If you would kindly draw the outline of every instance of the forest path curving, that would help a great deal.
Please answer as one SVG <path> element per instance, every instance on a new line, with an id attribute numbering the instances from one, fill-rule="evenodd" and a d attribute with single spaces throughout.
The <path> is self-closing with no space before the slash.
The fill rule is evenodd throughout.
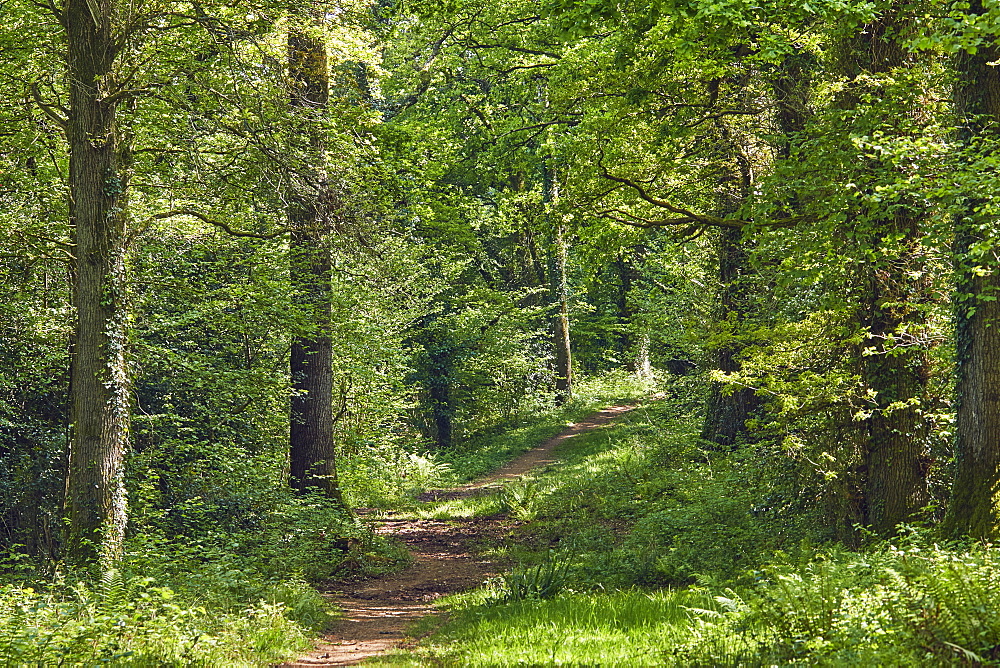
<path id="1" fill-rule="evenodd" d="M 440 520 L 394 519 L 391 515 L 379 521 L 375 532 L 401 540 L 411 552 L 414 561 L 402 571 L 385 577 L 338 584 L 339 589 L 325 594 L 343 610 L 343 614 L 324 635 L 313 651 L 293 662 L 281 664 L 285 667 L 352 665 L 407 644 L 406 630 L 412 622 L 434 611 L 433 601 L 443 596 L 476 587 L 498 572 L 499 566 L 475 555 L 475 546 L 490 542 L 497 542 L 510 533 L 518 523 L 504 516 Z M 605 426 L 635 406 L 614 406 L 596 412 L 522 455 L 487 477 L 459 487 L 429 492 L 419 498 L 423 501 L 464 498 L 493 491 L 528 472 L 555 462 L 554 450 L 560 444 L 582 433 Z"/>

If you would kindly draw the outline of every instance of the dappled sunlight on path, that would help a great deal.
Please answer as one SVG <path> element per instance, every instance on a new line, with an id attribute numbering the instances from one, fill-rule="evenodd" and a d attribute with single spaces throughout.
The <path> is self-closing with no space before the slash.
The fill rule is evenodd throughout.
<path id="1" fill-rule="evenodd" d="M 309 655 L 282 666 L 328 666 L 351 665 L 414 641 L 405 634 L 412 622 L 434 611 L 433 601 L 446 595 L 474 588 L 498 573 L 498 565 L 474 555 L 476 545 L 488 541 L 497 542 L 508 536 L 518 522 L 502 516 L 442 520 L 393 518 L 391 514 L 379 521 L 376 533 L 392 536 L 405 544 L 412 554 L 414 562 L 398 573 L 378 578 L 338 584 L 342 589 L 326 593 L 344 612 Z M 527 473 L 555 462 L 554 450 L 561 444 L 584 432 L 602 427 L 635 407 L 617 406 L 602 410 L 577 423 L 483 479 L 455 488 L 428 492 L 420 497 L 421 501 L 451 500 L 486 494 Z"/>

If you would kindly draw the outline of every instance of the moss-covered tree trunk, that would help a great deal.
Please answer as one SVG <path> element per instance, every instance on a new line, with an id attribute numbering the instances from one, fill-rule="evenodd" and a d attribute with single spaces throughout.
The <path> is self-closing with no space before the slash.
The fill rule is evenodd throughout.
<path id="1" fill-rule="evenodd" d="M 1000 394 L 1000 249 L 987 230 L 993 230 L 993 221 L 981 212 L 986 202 L 973 194 L 965 201 L 965 213 L 956 220 L 955 239 L 956 272 L 958 279 L 955 302 L 957 337 L 956 363 L 957 399 L 955 438 L 957 464 L 950 505 L 944 523 L 945 532 L 956 537 L 964 535 L 992 539 L 1000 534 Z M 956 73 L 955 102 L 959 125 L 960 146 L 971 152 L 970 161 L 978 150 L 977 141 L 988 140 L 979 146 L 995 145 L 1000 138 L 1000 73 L 994 63 L 1000 59 L 1000 50 L 994 47 L 980 47 L 976 54 L 960 53 L 955 62 Z M 982 2 L 974 0 L 969 11 L 983 14 Z"/>
<path id="2" fill-rule="evenodd" d="M 717 241 L 719 287 L 717 301 L 717 320 L 725 331 L 724 341 L 716 346 L 713 352 L 715 368 L 727 374 L 741 370 L 739 358 L 746 346 L 742 338 L 742 329 L 753 307 L 753 298 L 749 281 L 750 265 L 743 231 L 738 228 L 721 228 Z M 741 388 L 731 391 L 725 390 L 720 383 L 712 383 L 706 409 L 706 416 L 701 437 L 722 446 L 730 446 L 747 437 L 747 422 L 761 404 L 753 389 Z M 730 204 L 728 214 L 737 208 Z"/>
<path id="3" fill-rule="evenodd" d="M 305 320 L 305 333 L 293 337 L 290 360 L 290 373 L 293 392 L 290 415 L 290 483 L 296 489 L 319 488 L 327 497 L 344 504 L 337 476 L 335 443 L 333 437 L 333 384 L 331 255 L 328 245 L 332 214 L 331 196 L 324 156 L 322 117 L 329 101 L 329 78 L 326 48 L 319 29 L 313 32 L 293 27 L 288 34 L 289 77 L 292 87 L 291 104 L 298 117 L 304 150 L 288 209 L 291 232 L 289 252 L 291 282 Z"/>
<path id="4" fill-rule="evenodd" d="M 123 466 L 129 430 L 129 410 L 126 353 L 127 289 L 126 283 L 127 229 L 128 146 L 117 123 L 118 105 L 113 67 L 120 45 L 112 31 L 114 4 L 107 0 L 68 0 L 62 17 L 67 37 L 70 111 L 67 126 L 70 156 L 69 183 L 69 209 L 74 238 L 75 271 L 73 303 L 77 312 L 71 374 L 71 408 L 72 430 L 66 488 L 65 556 L 70 563 L 83 565 L 112 562 L 120 555 L 126 522 L 126 502 L 123 481 Z"/>

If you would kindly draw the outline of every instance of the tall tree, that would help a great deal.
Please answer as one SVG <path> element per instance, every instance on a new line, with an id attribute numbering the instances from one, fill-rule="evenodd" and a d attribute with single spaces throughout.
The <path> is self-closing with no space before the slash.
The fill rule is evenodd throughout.
<path id="1" fill-rule="evenodd" d="M 739 357 L 747 345 L 742 331 L 751 319 L 755 297 L 752 293 L 749 239 L 741 227 L 720 228 L 717 242 L 718 266 L 718 323 L 726 330 L 724 342 L 715 347 L 715 368 L 726 374 L 739 372 L 742 366 Z M 720 383 L 713 383 L 707 403 L 702 438 L 724 446 L 730 446 L 745 438 L 747 433 L 747 423 L 760 403 L 753 388 L 745 387 L 723 390 Z M 721 188 L 719 208 L 721 217 L 726 218 L 736 214 L 750 195 L 753 187 L 753 172 L 750 156 L 725 124 L 719 121 L 720 136 L 728 155 Z"/>
<path id="2" fill-rule="evenodd" d="M 328 61 L 321 17 L 299 17 L 305 25 L 293 25 L 288 34 L 288 66 L 291 85 L 291 104 L 298 117 L 304 157 L 293 179 L 294 186 L 289 198 L 288 215 L 291 231 L 289 251 L 291 279 L 305 316 L 305 332 L 294 336 L 291 349 L 290 368 L 292 387 L 290 422 L 290 469 L 292 486 L 300 491 L 313 486 L 343 505 L 343 499 L 337 476 L 335 444 L 333 438 L 333 381 L 331 256 L 329 247 L 332 217 L 336 214 L 336 202 L 325 163 L 324 118 L 330 95 Z"/>
<path id="3" fill-rule="evenodd" d="M 995 211 L 983 195 L 978 178 L 972 178 L 973 189 L 963 194 L 962 208 L 955 225 L 955 267 L 958 280 L 955 303 L 956 335 L 956 412 L 955 443 L 957 463 L 951 501 L 943 526 L 945 532 L 953 536 L 969 535 L 975 538 L 995 538 L 1000 530 L 1000 394 L 1000 275 L 1000 259 L 995 238 Z M 1000 77 L 995 64 L 1000 58 L 1000 48 L 985 43 L 976 49 L 962 49 L 954 60 L 956 76 L 954 99 L 958 124 L 958 138 L 969 175 L 980 172 L 976 163 L 995 154 L 1000 139 Z M 973 0 L 968 10 L 973 19 L 986 14 L 982 0 Z"/>
<path id="4" fill-rule="evenodd" d="M 126 362 L 128 215 L 130 144 L 120 124 L 119 109 L 127 94 L 115 68 L 126 37 L 114 29 L 118 13 L 116 0 L 68 0 L 59 16 L 66 33 L 69 112 L 66 128 L 70 151 L 69 196 L 75 258 L 73 302 L 76 312 L 71 377 L 73 435 L 70 448 L 66 498 L 66 558 L 75 564 L 114 560 L 120 553 L 126 524 L 126 504 L 122 468 L 129 434 L 129 395 Z"/>
<path id="5" fill-rule="evenodd" d="M 555 160 L 550 156 L 545 168 L 545 181 L 543 188 L 545 212 L 551 219 L 552 233 L 549 268 L 549 286 L 555 372 L 556 404 L 564 404 L 572 398 L 573 384 L 572 349 L 570 336 L 569 303 L 569 289 L 567 275 L 568 245 L 566 226 L 557 209 L 559 195 L 558 174 L 552 164 Z"/>
<path id="6" fill-rule="evenodd" d="M 869 188 L 860 206 L 848 215 L 863 258 L 858 264 L 858 322 L 867 334 L 860 350 L 861 377 L 869 395 L 861 466 L 864 500 L 862 505 L 863 521 L 879 535 L 891 534 L 899 523 L 907 521 L 928 502 L 926 435 L 928 424 L 920 407 L 927 403 L 928 355 L 919 338 L 924 316 L 920 303 L 926 300 L 921 241 L 927 210 L 916 197 L 904 191 L 886 200 L 878 191 L 881 181 L 905 178 L 891 162 L 868 156 L 859 161 Z M 838 43 L 839 68 L 849 83 L 839 103 L 847 123 L 868 122 L 882 126 L 881 131 L 900 135 L 912 130 L 906 124 L 917 100 L 900 94 L 891 82 L 918 64 L 903 46 L 899 33 L 905 22 L 902 6 L 892 3 L 871 23 L 861 26 Z M 888 110 L 871 102 L 890 101 L 890 117 L 883 116 Z"/>

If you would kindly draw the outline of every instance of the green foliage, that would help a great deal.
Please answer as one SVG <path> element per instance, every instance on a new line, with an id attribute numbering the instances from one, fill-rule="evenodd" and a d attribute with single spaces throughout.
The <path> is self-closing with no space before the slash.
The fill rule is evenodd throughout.
<path id="1" fill-rule="evenodd" d="M 389 656 L 373 665 L 424 665 L 430 662 L 446 666 L 584 665 L 662 665 L 674 662 L 676 648 L 692 636 L 690 607 L 711 608 L 714 603 L 702 593 L 685 591 L 643 592 L 634 589 L 604 594 L 565 593 L 549 600 L 531 599 L 484 607 L 468 597 L 457 597 L 449 607 L 449 622 L 417 652 L 418 662 L 404 656 Z"/>
<path id="2" fill-rule="evenodd" d="M 352 507 L 381 508 L 395 508 L 408 505 L 415 496 L 430 488 L 442 487 L 456 480 L 454 472 L 448 463 L 440 460 L 440 452 L 414 451 L 413 447 L 398 443 L 379 441 L 369 441 L 365 443 L 352 443 L 343 449 L 341 458 L 338 463 L 338 477 L 344 490 L 348 505 Z"/>
<path id="3" fill-rule="evenodd" d="M 572 562 L 571 554 L 560 554 L 550 551 L 546 558 L 532 566 L 518 566 L 503 576 L 497 584 L 497 590 L 489 601 L 493 603 L 509 603 L 527 600 L 545 600 L 555 598 L 565 587 Z"/>
<path id="4" fill-rule="evenodd" d="M 629 663 L 704 666 L 773 665 L 992 665 L 1000 659 L 1000 611 L 994 593 L 1000 582 L 1000 551 L 989 545 L 936 544 L 931 533 L 912 531 L 894 542 L 873 542 L 860 553 L 813 541 L 824 536 L 821 522 L 806 520 L 800 508 L 791 517 L 775 507 L 774 473 L 758 467 L 751 453 L 700 450 L 684 424 L 672 416 L 676 403 L 664 402 L 639 409 L 608 430 L 581 436 L 563 450 L 568 461 L 499 491 L 496 496 L 512 511 L 530 509 L 530 521 L 519 534 L 523 547 L 503 552 L 519 561 L 508 574 L 478 590 L 451 598 L 445 623 L 413 655 L 389 657 L 375 665 L 513 665 L 551 662 L 592 665 Z M 682 589 L 634 590 L 631 585 L 693 584 Z"/>
<path id="5" fill-rule="evenodd" d="M 861 555 L 793 546 L 842 539 L 856 544 L 864 507 L 873 419 L 912 413 L 920 479 L 930 487 L 930 506 L 907 517 L 932 524 L 945 502 L 952 458 L 953 296 L 964 318 L 995 295 L 954 294 L 953 264 L 982 277 L 995 273 L 996 143 L 989 119 L 959 119 L 951 92 L 959 67 L 942 56 L 992 51 L 1000 23 L 997 2 L 900 3 L 797 0 L 759 4 L 719 0 L 485 2 L 340 3 L 311 34 L 328 45 L 331 102 L 306 112 L 288 107 L 286 10 L 282 3 L 200 4 L 116 15 L 115 72 L 102 83 L 129 151 L 128 180 L 106 179 L 104 194 L 129 200 L 129 295 L 128 374 L 134 408 L 127 473 L 130 548 L 120 574 L 75 588 L 41 577 L 7 586 L 6 636 L 24 652 L 31 634 L 67 651 L 65 662 L 223 662 L 194 631 L 206 617 L 249 614 L 264 646 L 291 625 L 316 628 L 326 613 L 306 584 L 352 569 L 376 573 L 402 557 L 335 507 L 287 492 L 288 340 L 317 333 L 288 277 L 286 203 L 323 187 L 331 226 L 334 405 L 341 482 L 350 505 L 404 507 L 423 491 L 483 475 L 609 400 L 639 396 L 650 387 L 621 370 L 667 369 L 681 377 L 659 379 L 669 402 L 639 412 L 621 426 L 578 438 L 565 464 L 492 495 L 423 507 L 423 516 L 510 514 L 529 525 L 497 609 L 563 614 L 558 590 L 708 583 L 690 609 L 668 624 L 662 644 L 630 637 L 607 655 L 592 647 L 580 662 L 851 663 L 997 662 L 991 549 L 940 549 L 915 541 Z M 70 416 L 74 314 L 69 307 L 76 258 L 67 196 L 68 148 L 58 121 L 69 101 L 58 4 L 14 2 L 0 27 L 0 237 L 0 542 L 55 567 Z M 555 410 L 551 321 L 558 229 L 566 228 L 571 335 L 577 372 L 608 374 L 582 381 L 571 405 Z M 707 380 L 728 395 L 751 388 L 762 405 L 731 452 L 695 439 Z M 741 279 L 727 285 L 711 225 L 740 226 Z M 900 397 L 884 369 L 906 361 L 917 387 Z M 561 645 L 522 653 L 528 662 L 567 660 Z M 964 251 L 953 248 L 955 215 L 977 236 Z M 633 591 L 604 599 L 646 608 Z M 6 570 L 21 578 L 29 561 L 12 558 Z M 453 660 L 490 663 L 486 651 Z M 778 549 L 797 555 L 765 567 Z M 545 556 L 571 542 L 573 556 Z M 602 599 L 579 593 L 576 606 Z"/>
<path id="6" fill-rule="evenodd" d="M 894 544 L 885 544 L 868 553 L 859 554 L 840 551 L 807 552 L 805 560 L 777 562 L 760 572 L 760 584 L 744 591 L 741 606 L 713 619 L 711 633 L 732 634 L 740 638 L 743 656 L 748 652 L 763 662 L 793 662 L 813 665 L 886 664 L 909 666 L 995 662 L 999 612 L 985 589 L 996 579 L 1000 562 L 993 547 L 937 546 L 918 535 Z M 686 655 L 703 663 L 718 661 L 729 664 L 737 655 L 694 644 Z"/>
<path id="7" fill-rule="evenodd" d="M 293 655 L 305 646 L 303 631 L 286 617 L 283 603 L 263 600 L 247 602 L 230 611 L 213 610 L 178 598 L 170 588 L 157 586 L 153 578 L 125 576 L 117 571 L 109 571 L 96 584 L 54 582 L 46 592 L 8 584 L 0 588 L 0 660 L 6 665 L 56 665 L 77 666 L 107 664 L 122 666 L 261 666 Z"/>
<path id="8" fill-rule="evenodd" d="M 669 389 L 675 398 L 647 405 L 619 419 L 614 427 L 577 436 L 561 450 L 566 461 L 528 479 L 509 484 L 497 494 L 504 508 L 521 519 L 531 521 L 523 531 L 523 539 L 534 545 L 575 545 L 570 586 L 587 588 L 690 583 L 700 574 L 710 573 L 717 577 L 736 577 L 777 550 L 805 537 L 822 538 L 823 525 L 809 519 L 808 511 L 798 508 L 795 514 L 786 513 L 776 492 L 776 477 L 762 474 L 758 457 L 749 451 L 727 455 L 696 447 L 688 416 L 678 421 L 673 415 L 687 402 L 685 378 Z"/>
<path id="9" fill-rule="evenodd" d="M 637 401 L 649 391 L 649 382 L 624 372 L 610 372 L 578 379 L 573 400 L 560 408 L 547 402 L 518 414 L 509 422 L 500 424 L 471 436 L 464 442 L 451 449 L 437 453 L 441 461 L 448 463 L 462 481 L 480 477 L 498 468 L 515 457 L 561 432 L 567 424 L 579 420 L 604 406 Z"/>

